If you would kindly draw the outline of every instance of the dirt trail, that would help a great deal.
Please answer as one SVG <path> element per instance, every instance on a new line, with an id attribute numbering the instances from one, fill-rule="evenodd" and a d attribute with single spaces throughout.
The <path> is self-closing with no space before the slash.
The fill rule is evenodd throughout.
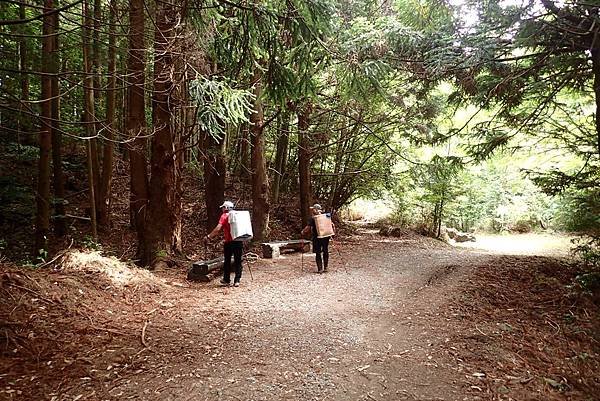
<path id="1" fill-rule="evenodd" d="M 141 368 L 150 369 L 130 378 L 131 382 L 111 388 L 110 395 L 123 398 L 237 400 L 398 400 L 402 399 L 453 400 L 469 399 L 469 392 L 465 390 L 464 376 L 447 352 L 449 337 L 439 313 L 461 277 L 469 273 L 470 265 L 487 257 L 479 253 L 457 249 L 417 237 L 413 239 L 386 239 L 369 233 L 357 238 L 350 238 L 339 252 L 333 244 L 330 273 L 315 275 L 313 257 L 295 254 L 276 260 L 266 260 L 253 265 L 253 281 L 246 270 L 241 288 L 196 287 L 184 291 L 178 305 L 182 327 L 171 326 L 174 322 L 152 320 L 147 332 L 152 348 L 140 363 Z M 175 333 L 176 342 L 167 335 Z M 185 348 L 174 350 L 177 343 Z"/>
<path id="2" fill-rule="evenodd" d="M 260 260 L 251 266 L 253 280 L 246 266 L 241 288 L 222 288 L 216 284 L 187 283 L 178 271 L 140 272 L 142 281 L 128 284 L 121 293 L 112 281 L 94 283 L 96 292 L 89 288 L 85 294 L 74 285 L 67 297 L 43 293 L 46 304 L 63 305 L 58 300 L 71 299 L 85 307 L 60 330 L 51 322 L 48 326 L 52 332 L 45 336 L 59 342 L 37 345 L 37 361 L 25 355 L 34 345 L 6 348 L 16 356 L 5 359 L 13 364 L 7 373 L 0 372 L 0 399 L 99 400 L 395 400 L 469 400 L 496 399 L 479 380 L 478 373 L 461 360 L 466 347 L 457 343 L 465 332 L 467 337 L 482 331 L 476 325 L 464 320 L 461 310 L 452 307 L 452 302 L 474 275 L 477 266 L 498 264 L 498 256 L 486 251 L 453 247 L 431 239 L 409 234 L 402 238 L 382 237 L 373 232 L 365 232 L 332 245 L 329 273 L 316 275 L 313 255 L 288 254 L 276 260 Z M 11 274 L 3 276 L 10 288 L 21 289 L 28 283 L 13 281 Z M 71 280 L 75 284 L 79 278 L 66 272 L 51 285 Z M 132 274 L 118 268 L 111 280 L 123 273 Z M 56 337 L 59 332 L 70 336 L 61 340 Z M 100 277 L 84 270 L 84 277 Z M 56 344 L 57 351 L 48 350 L 48 344 Z M 35 308 L 40 301 L 30 299 Z M 82 340 L 80 349 L 72 347 Z M 65 305 L 68 315 L 73 308 Z M 30 289 L 24 296 L 33 296 Z"/>

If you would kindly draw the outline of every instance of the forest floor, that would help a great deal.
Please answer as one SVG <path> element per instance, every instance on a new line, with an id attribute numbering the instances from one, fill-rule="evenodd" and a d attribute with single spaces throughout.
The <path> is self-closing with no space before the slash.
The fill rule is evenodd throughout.
<path id="1" fill-rule="evenodd" d="M 53 268 L 26 270 L 5 264 L 0 267 L 0 399 L 97 400 L 497 400 L 597 400 L 600 393 L 600 328 L 599 299 L 572 286 L 580 267 L 559 254 L 549 256 L 532 251 L 520 256 L 483 249 L 455 247 L 410 233 L 398 238 L 381 236 L 370 230 L 363 229 L 332 244 L 330 272 L 316 275 L 313 254 L 287 254 L 278 260 L 262 259 L 246 267 L 240 288 L 220 287 L 215 283 L 189 283 L 181 269 L 148 272 L 94 252 L 71 251 L 56 261 Z M 516 237 L 516 245 L 527 237 Z"/>

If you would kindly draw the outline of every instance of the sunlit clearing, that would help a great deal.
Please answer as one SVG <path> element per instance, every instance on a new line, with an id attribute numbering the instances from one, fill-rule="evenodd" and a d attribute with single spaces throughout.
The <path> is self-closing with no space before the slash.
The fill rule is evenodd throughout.
<path id="1" fill-rule="evenodd" d="M 342 216 L 344 219 L 353 221 L 360 220 L 367 222 L 374 222 L 390 215 L 393 211 L 394 206 L 390 201 L 382 200 L 373 200 L 357 199 L 344 209 Z"/>
<path id="2" fill-rule="evenodd" d="M 496 254 L 519 255 L 558 256 L 567 256 L 572 245 L 570 241 L 573 237 L 557 234 L 531 234 L 495 235 L 476 235 L 476 242 L 455 243 L 456 247 L 457 246 L 484 250 Z"/>

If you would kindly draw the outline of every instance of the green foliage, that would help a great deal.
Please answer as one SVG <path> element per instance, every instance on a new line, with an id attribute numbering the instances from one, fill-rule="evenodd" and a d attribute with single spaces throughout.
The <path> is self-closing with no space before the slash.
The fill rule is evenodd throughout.
<path id="1" fill-rule="evenodd" d="M 335 210 L 358 198 L 374 198 L 379 196 L 387 189 L 391 189 L 393 182 L 390 177 L 397 155 L 392 152 L 388 146 L 395 131 L 386 126 L 386 122 L 379 124 L 367 124 L 364 119 L 380 119 L 378 104 L 373 103 L 369 105 L 358 102 L 347 103 L 341 100 L 340 108 L 345 106 L 344 114 L 335 112 L 324 113 L 312 120 L 313 130 L 309 134 L 315 152 L 312 161 L 313 189 L 316 197 Z"/>
<path id="2" fill-rule="evenodd" d="M 448 227 L 453 227 L 465 232 L 471 232 L 486 217 L 486 209 L 492 209 L 492 207 L 486 205 L 485 199 L 489 188 L 485 185 L 485 181 L 480 179 L 477 175 L 468 170 L 461 170 L 455 180 L 457 196 L 453 198 L 447 208 L 445 223 Z"/>
<path id="3" fill-rule="evenodd" d="M 47 261 L 48 255 L 48 251 L 45 249 L 38 249 L 38 251 L 36 257 L 36 261 L 39 263 L 44 263 Z"/>
<path id="4" fill-rule="evenodd" d="M 198 123 L 203 131 L 218 139 L 222 138 L 225 133 L 225 130 L 228 124 L 237 125 L 244 122 L 248 122 L 248 116 L 252 112 L 254 96 L 249 92 L 245 90 L 235 89 L 231 87 L 223 80 L 213 80 L 201 77 L 191 82 L 190 87 L 190 94 L 197 106 L 197 115 Z"/>
<path id="5" fill-rule="evenodd" d="M 87 235 L 82 239 L 82 244 L 85 249 L 97 251 L 101 251 L 102 249 L 102 244 L 96 240 L 93 236 L 89 235 Z"/>
<path id="6" fill-rule="evenodd" d="M 584 273 L 577 276 L 576 279 L 577 283 L 584 289 L 591 292 L 600 292 L 600 271 L 592 271 L 590 272 Z"/>
<path id="7" fill-rule="evenodd" d="M 417 201 L 418 193 L 414 189 L 414 185 L 409 174 L 397 174 L 394 178 L 395 186 L 393 187 L 391 192 L 394 200 L 394 211 L 390 217 L 392 223 L 402 226 L 403 227 L 408 227 L 415 226 L 421 222 L 423 217 L 423 207 Z"/>
<path id="8" fill-rule="evenodd" d="M 225 70 L 224 74 L 244 87 L 250 87 L 262 74 L 264 97 L 274 103 L 283 106 L 289 99 L 298 99 L 313 96 L 316 90 L 314 78 L 327 54 L 322 50 L 324 37 L 330 30 L 329 21 L 331 13 L 330 1 L 325 0 L 293 0 L 289 1 L 274 1 L 259 3 L 243 3 L 242 7 L 233 3 L 221 4 L 213 16 L 202 23 L 213 28 L 216 20 L 216 31 L 206 28 L 213 34 L 209 54 Z"/>
<path id="9" fill-rule="evenodd" d="M 592 235 L 590 236 L 577 238 L 572 241 L 575 246 L 572 250 L 572 253 L 576 256 L 583 262 L 585 266 L 590 267 L 593 269 L 600 269 L 600 236 L 596 235 Z"/>
<path id="10" fill-rule="evenodd" d="M 567 189 L 557 199 L 557 206 L 555 210 L 556 218 L 556 224 L 558 227 L 568 231 L 597 231 L 600 226 L 600 190 L 596 189 L 585 190 Z"/>
<path id="11" fill-rule="evenodd" d="M 33 212 L 34 200 L 33 194 L 30 187 L 24 185 L 19 182 L 16 177 L 8 175 L 0 178 L 0 216 L 4 219 L 5 223 L 11 222 L 18 226 L 27 224 Z"/>
<path id="12" fill-rule="evenodd" d="M 0 177 L 0 206 L 6 206 L 15 207 L 15 204 L 24 203 L 29 203 L 31 200 L 31 194 L 29 188 L 25 187 L 18 182 L 16 177 L 8 175 L 6 176 Z"/>
<path id="13" fill-rule="evenodd" d="M 411 170 L 412 180 L 416 187 L 420 189 L 420 194 L 417 199 L 421 205 L 426 205 L 429 216 L 425 222 L 431 234 L 438 235 L 438 231 L 445 213 L 446 205 L 458 195 L 454 181 L 458 173 L 463 166 L 460 158 L 453 156 L 449 156 L 443 157 L 435 154 L 428 163 L 414 166 Z"/>
<path id="14" fill-rule="evenodd" d="M 420 34 L 403 24 L 394 17 L 383 17 L 374 19 L 370 17 L 357 17 L 348 22 L 339 23 L 341 35 L 338 43 L 337 56 L 341 61 L 335 69 L 335 75 L 341 95 L 348 98 L 354 98 L 358 97 L 371 100 L 375 97 L 384 95 L 389 90 L 388 85 L 397 74 L 393 67 L 398 65 L 398 59 L 404 57 L 416 57 L 420 49 L 422 38 Z"/>
<path id="15" fill-rule="evenodd" d="M 458 207 L 450 207 L 454 212 L 458 212 L 461 221 L 466 224 L 461 225 L 463 230 L 479 229 L 490 230 L 498 232 L 509 231 L 525 232 L 549 226 L 554 217 L 551 209 L 555 202 L 540 192 L 530 180 L 512 162 L 512 158 L 505 156 L 495 158 L 481 168 L 473 169 L 463 181 L 463 190 L 466 195 Z M 472 210 L 465 212 L 464 208 Z"/>
<path id="16" fill-rule="evenodd" d="M 203 168 L 201 161 L 196 158 L 191 159 L 186 165 L 186 168 L 195 176 L 201 177 L 202 176 Z"/>
<path id="17" fill-rule="evenodd" d="M 274 153 L 273 139 L 280 134 L 267 125 L 277 116 L 309 101 L 315 107 L 310 126 L 314 196 L 336 209 L 358 197 L 381 197 L 390 189 L 397 199 L 397 219 L 402 225 L 426 223 L 432 232 L 442 220 L 465 231 L 482 228 L 525 231 L 542 225 L 575 230 L 590 230 L 600 225 L 600 179 L 592 77 L 591 38 L 598 35 L 597 10 L 585 3 L 524 1 L 516 5 L 502 0 L 451 2 L 444 0 L 396 0 L 387 3 L 374 0 L 277 0 L 254 2 L 234 0 L 230 2 L 211 2 L 185 10 L 195 25 L 195 32 L 182 39 L 199 42 L 183 47 L 193 52 L 189 65 L 199 69 L 198 78 L 189 84 L 190 95 L 197 107 L 197 121 L 201 130 L 218 139 L 247 122 L 256 101 L 263 103 L 268 156 Z M 18 38 L 25 38 L 29 84 L 30 115 L 39 115 L 41 19 L 24 24 L 0 26 L 0 68 L 4 73 L 1 83 L 2 129 L 35 132 L 37 121 L 17 112 L 21 91 Z M 67 140 L 82 133 L 81 35 L 79 10 L 75 8 L 61 11 L 59 42 L 62 129 Z M 34 199 L 30 189 L 8 175 L 0 178 L 1 216 L 31 216 Z M 542 163 L 523 177 L 510 158 L 530 149 L 562 149 L 553 157 L 575 161 L 552 166 Z M 118 75 L 123 77 L 118 96 L 126 95 L 127 24 L 117 26 Z M 33 164 L 39 156 L 37 147 L 10 144 L 4 149 L 8 159 Z M 102 23 L 98 50 L 102 60 L 97 72 L 99 86 L 106 88 L 107 25 Z M 2 2 L 0 12 L 7 19 L 18 19 L 18 3 Z M 100 122 L 106 118 L 104 90 L 95 98 L 95 116 Z M 288 189 L 295 189 L 296 160 L 292 149 L 288 164 Z M 83 160 L 63 160 L 67 169 L 85 171 Z M 152 77 L 152 52 L 147 53 L 146 77 Z M 264 91 L 259 100 L 250 91 L 260 81 Z M 476 119 L 458 117 L 470 104 Z M 27 19 L 40 14 L 38 9 L 26 7 Z M 99 247 L 89 237 L 84 242 L 91 250 Z M 146 105 L 146 119 L 152 121 L 151 104 Z M 549 3 L 556 3 L 560 13 L 550 8 Z M 200 171 L 195 160 L 188 167 Z M 146 91 L 151 91 L 152 81 L 148 78 Z M 22 119 L 32 122 L 27 131 Z M 452 152 L 440 151 L 445 143 Z M 532 182 L 549 195 L 540 193 Z"/>
<path id="18" fill-rule="evenodd" d="M 19 162 L 23 162 L 32 163 L 38 160 L 39 156 L 39 148 L 36 146 L 32 146 L 24 145 L 17 143 L 9 143 L 6 147 L 5 151 L 7 156 Z"/>
<path id="19" fill-rule="evenodd" d="M 437 0 L 395 0 L 395 7 L 398 19 L 412 28 L 427 34 L 445 32 L 451 32 L 455 23 L 453 16 L 453 12 L 447 1 Z"/>
<path id="20" fill-rule="evenodd" d="M 443 224 L 467 232 L 475 230 L 494 231 L 511 231 L 524 232 L 547 228 L 561 228 L 558 200 L 543 194 L 525 174 L 519 170 L 514 157 L 498 155 L 481 165 L 475 166 L 463 166 L 459 163 L 454 166 L 434 161 L 412 169 L 410 174 L 396 180 L 398 185 L 394 192 L 396 201 L 396 212 L 397 218 L 412 226 L 424 225 L 431 228 L 441 205 Z"/>
<path id="21" fill-rule="evenodd" d="M 586 5 L 577 3 L 570 6 L 551 1 L 540 4 L 536 2 L 523 2 L 518 5 L 512 5 L 499 1 L 477 2 L 463 4 L 463 13 L 477 12 L 478 23 L 472 26 L 451 45 L 441 47 L 440 51 L 449 54 L 456 53 L 463 60 L 458 64 L 447 63 L 445 74 L 455 80 L 457 91 L 450 99 L 458 104 L 468 99 L 483 109 L 492 111 L 489 121 L 478 124 L 471 133 L 475 133 L 480 141 L 471 147 L 471 154 L 479 160 L 489 157 L 496 148 L 508 146 L 518 132 L 541 138 L 551 138 L 568 143 L 579 151 L 588 148 L 595 135 L 591 120 L 584 117 L 590 114 L 589 89 L 592 85 L 592 64 L 588 56 L 592 38 L 599 28 Z M 579 26 L 590 31 L 590 35 L 578 36 L 571 26 Z M 586 107 L 578 107 L 577 100 L 585 98 Z M 570 140 L 578 135 L 579 141 Z M 565 125 L 573 128 L 565 130 Z"/>

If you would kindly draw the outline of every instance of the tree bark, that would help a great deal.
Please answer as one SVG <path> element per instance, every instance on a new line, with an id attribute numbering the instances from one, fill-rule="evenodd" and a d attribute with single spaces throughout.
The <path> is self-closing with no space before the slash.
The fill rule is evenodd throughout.
<path id="1" fill-rule="evenodd" d="M 52 37 L 53 43 L 52 53 L 49 67 L 52 74 L 51 78 L 51 87 L 52 141 L 53 178 L 54 196 L 53 202 L 55 211 L 53 222 L 55 235 L 59 237 L 66 235 L 67 231 L 67 227 L 65 217 L 66 213 L 65 206 L 65 183 L 62 165 L 62 136 L 59 125 L 60 117 L 60 100 L 59 102 L 60 90 L 58 76 L 60 62 L 58 51 L 59 47 L 58 34 Z M 59 22 L 59 12 L 53 15 L 53 32 L 58 32 Z"/>
<path id="2" fill-rule="evenodd" d="M 442 199 L 440 199 L 437 204 L 436 202 L 435 223 L 435 228 L 436 238 L 440 238 L 441 234 L 441 227 L 443 215 L 443 211 L 444 203 L 443 197 L 446 194 L 442 194 Z"/>
<path id="3" fill-rule="evenodd" d="M 100 150 L 102 146 L 97 137 L 97 133 L 101 132 L 102 127 L 101 116 L 95 106 L 100 101 L 101 93 L 100 86 L 101 88 L 100 77 L 101 77 L 100 44 L 101 14 L 101 0 L 89 0 L 87 20 L 88 43 L 89 49 L 88 56 L 90 65 L 91 83 L 93 102 L 93 119 L 91 124 L 93 128 L 92 132 L 94 137 L 90 141 L 92 152 L 92 163 L 95 199 L 95 208 L 97 212 L 100 208 L 99 204 L 101 201 L 100 196 L 101 173 L 100 154 Z"/>
<path id="4" fill-rule="evenodd" d="M 21 143 L 21 134 L 24 133 L 25 137 L 23 143 L 27 145 L 36 145 L 35 137 L 32 135 L 31 130 L 30 118 L 24 111 L 26 107 L 24 106 L 29 103 L 29 74 L 26 72 L 28 68 L 28 55 L 27 38 L 23 36 L 19 38 L 19 70 L 21 71 L 20 78 L 21 100 L 19 107 L 19 113 L 17 129 L 18 143 Z M 23 21 L 26 17 L 24 4 L 19 4 L 19 18 Z M 20 30 L 22 34 L 26 33 L 23 25 Z"/>
<path id="5" fill-rule="evenodd" d="M 103 149 L 103 156 L 102 171 L 98 207 L 98 222 L 101 227 L 106 228 L 110 228 L 110 216 L 112 197 L 111 190 L 114 154 L 114 145 L 113 141 L 116 128 L 115 110 L 116 106 L 116 54 L 115 39 L 116 29 L 115 25 L 116 21 L 116 0 L 111 0 L 109 7 L 109 24 L 108 53 L 108 82 L 105 133 L 106 139 Z"/>
<path id="6" fill-rule="evenodd" d="M 286 111 L 281 118 L 279 128 L 280 126 L 280 134 L 277 142 L 277 146 L 275 158 L 275 164 L 274 169 L 275 169 L 272 192 L 272 199 L 273 203 L 277 203 L 279 199 L 280 188 L 284 172 L 288 157 L 289 135 L 290 117 L 290 113 Z"/>
<path id="7" fill-rule="evenodd" d="M 331 191 L 329 199 L 329 205 L 332 209 L 330 210 L 337 210 L 340 206 L 337 202 L 339 196 L 338 193 L 338 188 L 339 188 L 341 179 L 339 175 L 342 169 L 342 164 L 344 152 L 347 142 L 347 130 L 346 125 L 344 120 L 344 124 L 340 132 L 340 134 L 337 142 L 334 165 L 332 180 Z"/>
<path id="8" fill-rule="evenodd" d="M 52 15 L 48 14 L 54 7 L 54 0 L 45 0 L 43 9 L 44 13 L 49 15 L 44 16 L 42 29 L 43 33 L 41 58 L 42 72 L 44 73 L 41 78 L 41 124 L 39 138 L 39 146 L 40 152 L 39 157 L 36 202 L 37 209 L 36 214 L 35 248 L 34 253 L 36 257 L 45 253 L 48 248 L 48 239 L 50 223 L 50 156 L 52 144 L 52 104 L 51 100 L 52 92 L 52 83 L 49 75 L 51 68 L 50 67 L 54 42 L 52 37 L 53 31 L 54 19 Z"/>
<path id="9" fill-rule="evenodd" d="M 137 258 L 141 260 L 149 253 L 146 237 L 146 222 L 148 198 L 147 165 L 146 154 L 147 150 L 145 137 L 140 137 L 146 135 L 145 105 L 144 89 L 145 83 L 145 52 L 144 35 L 145 25 L 144 0 L 130 0 L 129 15 L 130 30 L 129 35 L 129 46 L 127 66 L 129 80 L 128 85 L 127 108 L 128 112 L 125 125 L 128 136 L 133 139 L 129 144 L 128 150 L 130 162 L 130 206 L 132 219 L 136 230 L 138 243 Z"/>
<path id="10" fill-rule="evenodd" d="M 93 82 L 94 104 L 101 102 L 101 87 L 102 67 L 100 37 L 102 18 L 102 0 L 91 0 L 93 3 L 93 8 L 92 15 L 90 19 L 90 29 L 92 41 L 91 44 L 91 51 L 90 55 L 91 59 L 91 70 L 93 77 Z M 95 131 L 100 133 L 102 129 L 102 120 L 100 112 L 96 112 Z M 98 168 L 96 173 L 97 185 L 97 193 L 99 193 L 101 170 Z M 101 149 L 102 145 L 100 142 L 100 145 L 96 144 L 97 148 Z M 100 151 L 97 156 L 100 162 Z M 101 166 L 98 162 L 98 167 Z"/>
<path id="11" fill-rule="evenodd" d="M 310 166 L 310 140 L 308 130 L 310 123 L 310 115 L 312 111 L 312 104 L 308 103 L 298 111 L 298 160 L 300 203 L 302 221 L 302 225 L 305 226 L 308 222 L 310 215 L 309 210 L 311 199 Z"/>
<path id="12" fill-rule="evenodd" d="M 90 57 L 91 52 L 89 40 L 91 27 L 91 20 L 88 2 L 84 1 L 82 5 L 83 26 L 82 33 L 83 61 L 85 78 L 84 79 L 84 121 L 87 139 L 88 179 L 89 186 L 90 208 L 91 227 L 93 239 L 97 238 L 96 199 L 96 187 L 97 183 L 94 168 L 97 161 L 97 155 L 95 151 L 95 130 L 94 125 L 95 117 L 93 84 L 92 63 Z"/>
<path id="13" fill-rule="evenodd" d="M 595 98 L 596 111 L 595 114 L 595 123 L 597 146 L 597 151 L 600 156 L 600 48 L 595 48 L 591 50 L 592 60 L 592 70 L 594 76 L 593 87 Z"/>
<path id="14" fill-rule="evenodd" d="M 253 224 L 254 240 L 259 242 L 268 237 L 269 211 L 269 185 L 266 166 L 265 143 L 263 128 L 264 119 L 261 95 L 262 93 L 262 83 L 260 78 L 257 78 L 254 88 L 254 94 L 256 98 L 254 106 L 254 112 L 250 115 L 251 129 L 250 133 L 252 146 L 251 153 L 252 185 L 253 215 Z"/>
<path id="15" fill-rule="evenodd" d="M 150 193 L 149 200 L 149 213 L 151 217 L 148 221 L 148 238 L 150 242 L 149 250 L 155 254 L 148 254 L 143 262 L 152 268 L 159 253 L 163 252 L 167 255 L 182 252 L 181 235 L 182 203 L 179 182 L 181 178 L 177 158 L 183 156 L 179 150 L 180 146 L 173 128 L 172 118 L 178 101 L 173 95 L 177 85 L 181 83 L 181 72 L 175 68 L 177 34 L 175 25 L 181 18 L 180 10 L 167 2 L 157 4 L 156 15 L 154 70 L 154 86 L 152 103 L 154 132 L 152 138 Z"/>
<path id="16" fill-rule="evenodd" d="M 207 224 L 206 229 L 211 231 L 218 222 L 221 213 L 219 207 L 224 200 L 226 172 L 225 141 L 225 136 L 221 140 L 217 140 L 206 133 L 202 133 L 203 139 L 204 169 L 205 197 L 205 202 L 207 213 Z"/>
<path id="17" fill-rule="evenodd" d="M 250 129 L 247 123 L 243 123 L 240 132 L 240 139 L 241 143 L 240 148 L 240 156 L 239 175 L 242 180 L 247 183 L 249 180 L 251 168 L 251 160 L 250 143 Z"/>

